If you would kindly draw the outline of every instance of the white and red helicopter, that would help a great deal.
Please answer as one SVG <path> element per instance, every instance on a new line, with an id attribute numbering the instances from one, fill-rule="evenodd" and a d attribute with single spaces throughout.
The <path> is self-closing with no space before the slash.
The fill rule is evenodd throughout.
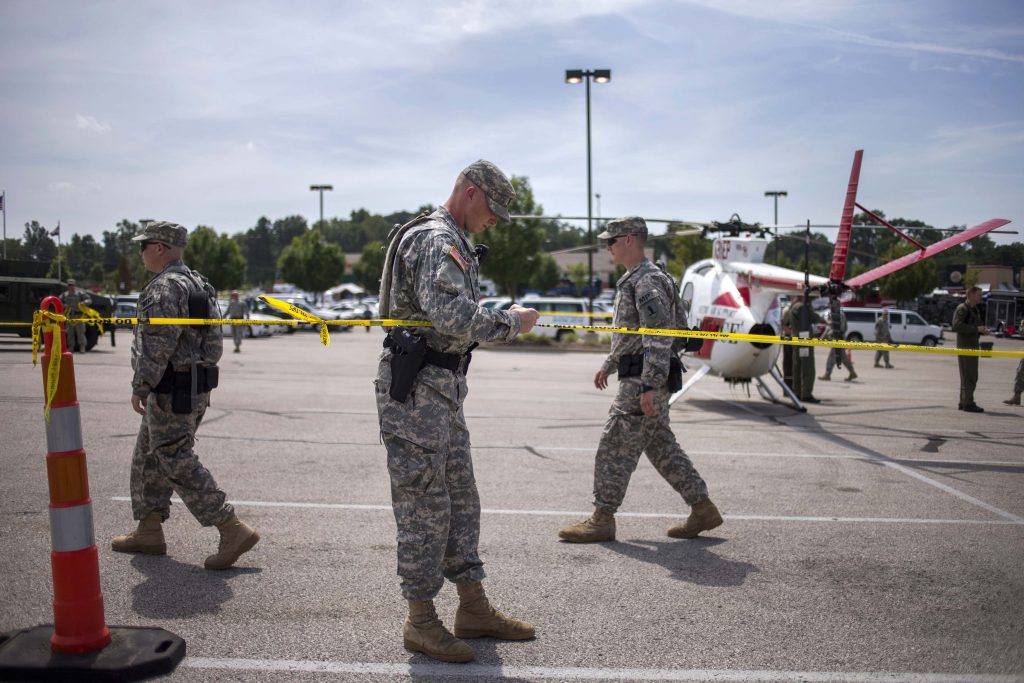
<path id="1" fill-rule="evenodd" d="M 770 239 L 765 229 L 744 231 L 741 223 L 712 224 L 721 234 L 714 242 L 712 257 L 692 264 L 680 280 L 680 296 L 688 312 L 688 325 L 694 329 L 751 334 L 777 335 L 781 332 L 780 295 L 803 295 L 808 288 L 820 288 L 829 299 L 832 310 L 838 311 L 840 295 L 848 289 L 866 284 L 1007 224 L 1010 220 L 992 219 L 928 246 L 919 243 L 856 202 L 863 149 L 855 154 L 830 272 L 828 278 L 763 263 L 764 256 Z M 804 407 L 783 380 L 775 364 L 782 347 L 776 344 L 705 340 L 700 349 L 684 356 L 684 362 L 692 371 L 682 389 L 670 398 L 673 403 L 706 374 L 723 377 L 729 383 L 755 383 L 762 398 L 781 403 L 763 378 L 771 377 L 795 409 L 803 411 Z M 855 207 L 915 246 L 915 251 L 853 278 L 844 279 Z M 833 323 L 838 326 L 839 315 L 832 315 Z"/>

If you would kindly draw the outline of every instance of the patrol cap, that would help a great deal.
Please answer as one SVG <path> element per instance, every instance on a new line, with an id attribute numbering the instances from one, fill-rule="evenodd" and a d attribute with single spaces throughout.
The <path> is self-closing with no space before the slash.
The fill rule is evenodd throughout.
<path id="1" fill-rule="evenodd" d="M 597 236 L 598 239 L 606 240 L 615 237 L 631 234 L 647 237 L 648 231 L 644 219 L 638 216 L 630 216 L 613 220 L 607 223 L 604 231 Z"/>
<path id="2" fill-rule="evenodd" d="M 132 241 L 155 241 L 163 243 L 173 247 L 185 247 L 187 239 L 187 229 L 181 225 L 165 221 L 155 221 L 147 224 L 141 233 L 132 238 Z"/>
<path id="3" fill-rule="evenodd" d="M 491 162 L 481 159 L 471 164 L 462 171 L 462 175 L 484 192 L 490 209 L 499 219 L 506 221 L 510 220 L 508 205 L 516 195 L 512 184 L 503 172 Z"/>
<path id="4" fill-rule="evenodd" d="M 67 281 L 67 285 L 76 285 L 76 280 L 74 279 L 68 279 Z"/>

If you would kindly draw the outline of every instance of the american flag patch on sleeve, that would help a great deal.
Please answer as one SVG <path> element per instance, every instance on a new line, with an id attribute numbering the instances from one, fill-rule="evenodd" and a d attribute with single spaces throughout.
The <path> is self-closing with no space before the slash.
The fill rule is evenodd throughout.
<path id="1" fill-rule="evenodd" d="M 466 269 L 466 262 L 454 244 L 449 248 L 448 253 L 460 268 L 464 272 Z"/>

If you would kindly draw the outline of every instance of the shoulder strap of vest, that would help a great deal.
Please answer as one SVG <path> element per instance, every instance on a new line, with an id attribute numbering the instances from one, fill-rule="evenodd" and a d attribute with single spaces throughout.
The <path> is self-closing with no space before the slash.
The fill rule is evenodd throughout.
<path id="1" fill-rule="evenodd" d="M 380 284 L 378 309 L 381 317 L 386 319 L 391 317 L 390 294 L 393 267 L 401 241 L 411 228 L 429 218 L 430 213 L 425 211 L 403 225 L 396 224 L 389 235 L 389 243 L 386 254 Z"/>

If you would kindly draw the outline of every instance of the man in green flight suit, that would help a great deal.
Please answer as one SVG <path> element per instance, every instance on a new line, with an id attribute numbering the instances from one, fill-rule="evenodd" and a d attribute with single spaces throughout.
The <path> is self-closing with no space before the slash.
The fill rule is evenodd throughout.
<path id="1" fill-rule="evenodd" d="M 804 338 L 809 338 L 817 336 L 816 330 L 812 327 L 816 324 L 824 324 L 825 320 L 811 308 L 810 299 L 818 296 L 820 289 L 810 288 L 805 299 L 796 299 L 787 309 L 782 320 L 784 334 Z M 813 394 L 815 376 L 814 349 L 810 346 L 799 346 L 793 350 L 793 379 L 792 390 L 800 401 L 808 403 L 821 403 Z"/>
<path id="2" fill-rule="evenodd" d="M 954 312 L 951 328 L 956 334 L 957 349 L 979 349 L 979 336 L 989 333 L 983 322 L 984 317 L 979 307 L 982 299 L 982 289 L 976 286 L 968 289 L 965 302 L 959 305 Z M 959 410 L 981 414 L 985 410 L 975 403 L 974 394 L 978 379 L 978 356 L 959 355 L 958 359 L 960 378 L 960 395 Z"/>

